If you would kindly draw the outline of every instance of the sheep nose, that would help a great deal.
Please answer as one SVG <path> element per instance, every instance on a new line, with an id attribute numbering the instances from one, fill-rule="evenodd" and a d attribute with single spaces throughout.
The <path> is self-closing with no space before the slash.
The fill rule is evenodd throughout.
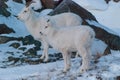
<path id="1" fill-rule="evenodd" d="M 20 18 L 16 15 L 13 15 L 18 19 Z"/>
<path id="2" fill-rule="evenodd" d="M 17 19 L 19 19 L 19 16 L 16 16 Z"/>

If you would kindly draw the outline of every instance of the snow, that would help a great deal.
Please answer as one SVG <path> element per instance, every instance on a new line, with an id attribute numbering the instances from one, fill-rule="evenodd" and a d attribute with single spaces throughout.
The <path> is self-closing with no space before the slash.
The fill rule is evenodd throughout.
<path id="1" fill-rule="evenodd" d="M 51 12 L 53 10 L 51 9 L 46 9 L 42 10 L 39 14 L 39 17 L 44 16 Z"/>
<path id="2" fill-rule="evenodd" d="M 72 0 L 77 3 L 83 7 L 88 10 L 91 9 L 92 10 L 96 10 L 103 11 L 107 9 L 109 5 L 104 1 L 106 0 Z"/>
<path id="3" fill-rule="evenodd" d="M 17 15 L 21 10 L 24 6 L 25 5 L 21 4 L 15 2 L 11 0 L 9 0 L 5 3 L 9 6 L 8 11 L 9 11 L 13 14 L 11 15 Z M 17 5 L 17 6 L 16 7 L 16 5 Z"/>
<path id="4" fill-rule="evenodd" d="M 47 63 L 36 65 L 29 65 L 21 66 L 10 68 L 0 68 L 0 79 L 3 80 L 20 80 L 24 79 L 31 80 L 49 80 L 47 79 L 52 80 L 66 80 L 64 79 L 71 80 L 69 79 L 73 78 L 73 80 L 97 80 L 96 78 L 97 76 L 103 78 L 103 80 L 108 80 L 120 75 L 120 62 L 119 57 L 120 59 L 120 52 L 113 52 L 115 53 L 105 56 L 104 56 L 100 58 L 98 63 L 96 64 L 91 64 L 93 65 L 97 67 L 98 68 L 94 68 L 88 71 L 87 73 L 81 74 L 81 76 L 79 76 L 78 70 L 79 72 L 80 63 L 81 59 L 77 58 L 70 60 L 72 61 L 72 65 L 71 70 L 66 73 L 64 73 L 62 72 L 63 66 L 63 61 L 64 60 L 55 62 L 51 63 L 49 63 L 45 64 Z M 115 57 L 113 58 L 108 58 L 110 57 Z M 117 61 L 115 60 L 119 60 L 119 61 Z"/>
<path id="5" fill-rule="evenodd" d="M 5 53 L 8 52 L 14 52 L 15 56 L 20 57 L 18 56 L 22 55 L 23 51 L 18 50 L 8 46 L 10 45 L 10 44 L 15 42 L 16 41 L 11 41 L 5 44 L 0 44 L 0 74 L 0 80 L 100 80 L 101 77 L 102 79 L 103 80 L 116 80 L 114 79 L 118 76 L 120 76 L 120 51 L 112 51 L 111 49 L 112 54 L 107 55 L 100 58 L 99 58 L 97 63 L 94 63 L 94 61 L 92 58 L 91 65 L 91 69 L 87 72 L 83 74 L 79 74 L 79 70 L 80 66 L 81 58 L 72 58 L 71 61 L 72 63 L 70 71 L 66 72 L 68 73 L 63 73 L 62 70 L 64 65 L 63 60 L 61 60 L 54 62 L 46 63 L 42 63 L 35 65 L 28 65 L 28 64 L 17 66 L 13 66 L 5 68 L 2 68 L 1 66 L 3 66 L 5 64 L 1 61 L 5 61 L 10 54 Z M 104 0 L 73 0 L 80 5 L 81 5 L 92 13 L 102 25 L 95 23 L 97 22 L 91 21 L 87 21 L 92 24 L 97 25 L 112 33 L 119 35 L 120 35 L 120 22 L 119 24 L 120 18 L 120 12 L 119 10 L 120 6 L 120 2 L 118 3 L 116 3 L 112 1 L 108 4 L 105 3 Z M 0 15 L 0 23 L 4 23 L 11 28 L 13 28 L 14 29 L 16 33 L 6 34 L 3 35 L 8 36 L 16 37 L 25 36 L 29 34 L 29 33 L 26 29 L 24 23 L 18 20 L 13 16 L 18 14 L 24 6 L 24 5 L 11 1 L 13 0 L 8 0 L 7 5 L 9 6 L 8 11 L 9 11 L 13 14 L 10 17 L 6 18 L 5 17 Z M 92 47 L 92 51 L 93 55 L 97 55 L 94 53 L 98 53 L 103 54 L 103 53 L 107 46 L 105 43 L 100 40 L 95 39 L 95 40 Z M 23 43 L 19 42 L 21 46 L 29 48 L 34 47 L 34 45 L 23 45 L 21 44 Z M 49 51 L 50 55 L 51 54 L 58 52 L 50 48 Z M 42 50 L 41 50 L 36 54 L 42 54 Z M 44 12 L 40 14 L 46 15 L 45 14 L 49 11 Z M 18 52 L 19 52 L 19 54 L 15 54 Z"/>
<path id="6" fill-rule="evenodd" d="M 119 26 L 120 28 L 120 21 L 119 23 L 120 19 L 120 14 L 119 16 L 120 12 L 120 9 L 119 11 L 120 7 L 120 1 L 118 2 L 117 3 L 112 0 L 108 3 L 110 4 L 106 4 L 105 1 L 106 0 L 72 0 L 74 1 L 84 8 L 86 9 L 94 15 L 99 23 L 103 25 L 104 25 L 104 28 L 106 26 L 110 29 L 117 33 L 118 33 L 119 36 L 120 34 L 119 32 L 120 30 Z M 93 6 L 94 6 L 94 8 L 90 8 Z"/>
<path id="7" fill-rule="evenodd" d="M 21 21 L 17 20 L 17 18 L 13 16 L 8 17 L 8 18 L 1 16 L 0 15 L 1 20 L 0 18 L 0 23 L 3 24 L 5 24 L 14 30 L 15 30 L 15 33 L 12 33 L 8 35 L 9 34 L 1 34 L 4 36 L 16 37 L 20 37 L 23 36 L 23 37 L 29 34 L 29 33 L 26 28 L 25 26 Z M 13 27 L 13 25 L 14 25 L 14 26 Z"/>
<path id="8" fill-rule="evenodd" d="M 95 39 L 92 45 L 91 51 L 92 49 L 92 55 L 95 56 L 96 54 L 97 53 L 102 54 L 100 55 L 104 54 L 104 52 L 107 47 L 107 46 L 103 41 L 96 39 Z"/>
<path id="9" fill-rule="evenodd" d="M 117 32 L 117 34 L 118 32 L 120 36 L 119 30 L 120 32 L 120 27 L 119 29 L 120 25 L 119 27 L 120 23 L 119 20 L 120 22 L 120 14 L 119 16 L 120 12 L 119 10 L 120 8 L 120 2 L 116 3 L 112 1 L 111 2 L 110 0 L 108 9 L 104 11 L 90 10 L 89 11 L 94 15 L 95 15 L 96 18 L 99 22 L 101 24 L 108 27 L 109 28 Z"/>
<path id="10" fill-rule="evenodd" d="M 14 17 L 14 16 L 18 14 L 24 6 L 25 5 L 21 4 L 11 1 L 13 0 L 8 0 L 8 2 L 6 4 L 9 6 L 8 11 L 10 11 L 12 15 L 11 16 L 7 18 L 3 16 L 0 15 L 0 24 L 5 24 L 14 30 L 15 30 L 16 33 L 12 33 L 8 35 L 7 33 L 7 35 L 5 34 L 2 35 L 6 36 L 19 37 L 28 35 L 29 33 L 26 28 L 25 25 L 20 21 L 16 19 L 18 18 Z M 14 25 L 14 26 L 13 27 L 13 25 Z"/>
<path id="11" fill-rule="evenodd" d="M 95 21 L 91 20 L 86 20 L 90 25 L 94 25 L 105 30 L 110 33 L 117 35 L 120 35 L 120 34 L 116 32 L 111 29 L 110 29 L 107 27 L 102 25 Z"/>
<path id="12" fill-rule="evenodd" d="M 33 0 L 34 2 L 29 6 L 31 7 L 35 8 L 33 9 L 36 10 L 41 9 L 42 8 L 42 4 L 41 4 L 40 0 Z"/>

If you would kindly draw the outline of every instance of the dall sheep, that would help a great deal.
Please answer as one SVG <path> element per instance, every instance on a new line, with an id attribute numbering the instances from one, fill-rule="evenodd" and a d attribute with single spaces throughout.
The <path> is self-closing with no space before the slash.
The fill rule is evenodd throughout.
<path id="1" fill-rule="evenodd" d="M 43 46 L 43 53 L 41 57 L 41 59 L 44 59 L 44 61 L 48 61 L 48 50 L 49 46 L 47 42 L 45 40 L 43 36 L 39 34 L 40 30 L 40 28 L 41 24 L 44 24 L 39 22 L 41 21 L 40 20 L 41 18 L 36 15 L 34 11 L 35 10 L 33 10 L 29 7 L 24 7 L 22 11 L 18 14 L 18 19 L 19 19 L 25 23 L 26 27 L 30 33 L 34 38 L 35 39 L 39 41 L 41 41 L 41 42 Z M 82 21 L 82 19 L 77 15 L 73 13 L 69 13 L 71 12 L 67 13 L 62 13 L 54 16 L 50 16 L 46 15 L 45 17 L 46 17 L 50 18 L 54 25 L 57 25 L 57 27 L 62 26 L 68 26 L 66 27 L 70 26 L 74 26 L 81 25 Z"/>
<path id="2" fill-rule="evenodd" d="M 95 33 L 92 28 L 91 28 L 88 26 L 82 25 L 74 27 L 63 27 L 65 26 L 57 27 L 51 22 L 51 19 L 48 19 L 43 17 L 40 22 L 42 25 L 41 24 L 40 34 L 44 36 L 44 37 L 48 43 L 50 45 L 55 49 L 56 49 L 61 52 L 63 56 L 64 62 L 65 63 L 63 71 L 65 72 L 70 69 L 70 64 L 71 66 L 70 62 L 71 52 L 73 51 L 77 51 L 82 58 L 82 65 L 80 71 L 80 73 L 82 73 L 89 69 L 89 65 L 91 54 L 91 46 L 93 41 L 95 37 Z"/>

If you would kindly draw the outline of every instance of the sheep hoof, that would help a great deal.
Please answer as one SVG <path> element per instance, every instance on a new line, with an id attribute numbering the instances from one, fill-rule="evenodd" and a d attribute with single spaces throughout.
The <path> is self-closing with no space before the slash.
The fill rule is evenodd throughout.
<path id="1" fill-rule="evenodd" d="M 44 55 L 43 55 L 39 58 L 43 60 L 44 59 Z"/>
<path id="2" fill-rule="evenodd" d="M 44 62 L 48 62 L 49 60 L 50 59 L 46 58 L 45 57 Z"/>
<path id="3" fill-rule="evenodd" d="M 69 68 L 65 69 L 63 69 L 63 73 L 65 73 L 71 69 Z"/>
<path id="4" fill-rule="evenodd" d="M 64 73 L 65 73 L 68 71 L 66 70 L 61 71 Z"/>

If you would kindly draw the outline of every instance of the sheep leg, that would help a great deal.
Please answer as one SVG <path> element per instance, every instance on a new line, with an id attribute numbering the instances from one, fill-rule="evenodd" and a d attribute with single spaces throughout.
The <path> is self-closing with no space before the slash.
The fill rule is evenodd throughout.
<path id="1" fill-rule="evenodd" d="M 86 72 L 89 68 L 89 61 L 90 61 L 89 56 L 90 54 L 86 52 L 88 52 L 86 48 L 80 48 L 79 51 L 78 51 L 82 58 L 82 64 L 80 69 L 80 73 L 82 73 Z"/>
<path id="2" fill-rule="evenodd" d="M 68 53 L 67 61 L 68 65 L 68 69 L 70 69 L 71 65 L 71 52 Z"/>
<path id="3" fill-rule="evenodd" d="M 75 58 L 76 56 L 76 58 L 79 57 L 79 53 L 77 51 L 76 54 Z"/>
<path id="4" fill-rule="evenodd" d="M 42 56 L 40 57 L 40 59 L 44 59 L 45 62 L 48 61 L 49 58 L 49 56 L 48 56 L 48 48 L 49 48 L 49 46 L 48 43 L 44 41 L 42 41 L 42 45 L 43 45 L 43 53 L 42 53 Z M 45 58 L 45 59 L 44 59 Z"/>
<path id="5" fill-rule="evenodd" d="M 68 52 L 66 51 L 65 51 L 61 54 L 63 55 L 64 63 L 64 67 L 63 72 L 67 72 L 69 69 L 68 58 L 69 60 L 68 56 Z"/>
<path id="6" fill-rule="evenodd" d="M 70 69 L 71 63 L 71 53 L 72 55 L 71 51 L 68 55 L 68 63 Z"/>

